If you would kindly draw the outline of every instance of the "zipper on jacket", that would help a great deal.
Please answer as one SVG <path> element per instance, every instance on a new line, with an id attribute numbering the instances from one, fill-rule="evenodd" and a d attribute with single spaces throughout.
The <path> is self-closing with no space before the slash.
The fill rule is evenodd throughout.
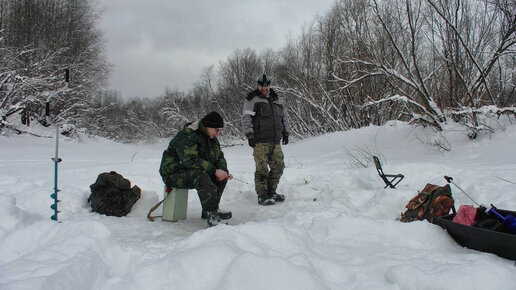
<path id="1" fill-rule="evenodd" d="M 273 126 L 274 136 L 272 141 L 275 143 L 277 138 L 276 126 L 275 115 L 273 103 L 272 96 L 269 95 L 269 99 L 268 97 L 270 107 L 271 109 L 272 116 L 273 122 Z"/>

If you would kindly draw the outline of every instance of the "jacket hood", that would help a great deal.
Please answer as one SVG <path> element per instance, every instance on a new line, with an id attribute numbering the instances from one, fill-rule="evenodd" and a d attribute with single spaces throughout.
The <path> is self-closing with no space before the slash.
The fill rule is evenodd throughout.
<path id="1" fill-rule="evenodd" d="M 185 130 L 189 130 L 193 131 L 197 130 L 201 132 L 205 135 L 208 136 L 208 135 L 205 128 L 200 120 L 197 121 L 188 123 L 185 124 L 183 129 Z"/>

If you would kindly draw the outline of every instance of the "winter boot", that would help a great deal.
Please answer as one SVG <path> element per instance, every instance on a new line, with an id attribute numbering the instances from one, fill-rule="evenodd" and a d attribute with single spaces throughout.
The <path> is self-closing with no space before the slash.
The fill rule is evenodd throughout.
<path id="1" fill-rule="evenodd" d="M 275 193 L 277 192 L 274 192 L 270 193 L 270 196 L 277 202 L 283 202 L 285 200 L 285 196 L 281 194 Z"/>
<path id="2" fill-rule="evenodd" d="M 227 223 L 223 221 L 222 220 L 218 214 L 216 210 L 214 211 L 208 211 L 208 215 L 207 222 L 208 227 L 212 227 L 221 224 L 226 224 L 227 226 Z"/>
<path id="3" fill-rule="evenodd" d="M 232 218 L 232 213 L 231 211 L 227 211 L 219 209 L 218 208 L 217 212 L 219 216 L 222 220 L 224 220 Z M 208 219 L 208 211 L 203 210 L 201 216 L 202 219 Z"/>
<path id="4" fill-rule="evenodd" d="M 270 205 L 274 205 L 275 204 L 275 200 L 270 196 L 267 194 L 263 194 L 258 196 L 258 204 L 266 206 Z"/>

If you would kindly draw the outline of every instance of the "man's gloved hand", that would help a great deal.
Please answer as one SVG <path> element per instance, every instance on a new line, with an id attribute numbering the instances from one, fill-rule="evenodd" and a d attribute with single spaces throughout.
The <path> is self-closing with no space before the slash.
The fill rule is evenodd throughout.
<path id="1" fill-rule="evenodd" d="M 248 134 L 246 137 L 248 138 L 248 142 L 249 146 L 254 148 L 256 145 L 256 141 L 253 134 Z"/>
<path id="2" fill-rule="evenodd" d="M 283 139 L 282 143 L 283 145 L 287 145 L 289 142 L 289 136 L 287 134 L 283 134 L 282 139 Z"/>

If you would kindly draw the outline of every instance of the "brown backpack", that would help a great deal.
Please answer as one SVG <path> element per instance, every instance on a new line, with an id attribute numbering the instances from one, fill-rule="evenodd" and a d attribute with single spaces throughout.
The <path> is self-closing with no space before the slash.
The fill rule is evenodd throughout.
<path id="1" fill-rule="evenodd" d="M 455 213 L 454 200 L 451 193 L 451 189 L 449 183 L 445 186 L 439 186 L 431 184 L 427 184 L 424 189 L 411 199 L 406 206 L 407 210 L 401 214 L 401 218 L 400 221 L 404 222 L 408 222 L 425 219 L 430 222 L 433 222 L 435 218 L 436 218 L 449 213 L 451 208 Z"/>

